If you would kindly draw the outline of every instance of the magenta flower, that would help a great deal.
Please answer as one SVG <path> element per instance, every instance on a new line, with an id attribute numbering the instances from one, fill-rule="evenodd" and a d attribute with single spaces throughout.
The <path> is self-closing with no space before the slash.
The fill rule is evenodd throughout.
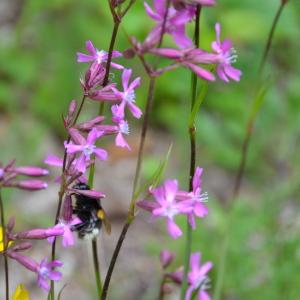
<path id="1" fill-rule="evenodd" d="M 99 65 L 104 63 L 107 62 L 108 57 L 108 53 L 105 51 L 96 49 L 91 41 L 87 41 L 86 44 L 86 48 L 89 54 L 86 54 L 78 52 L 77 55 L 77 62 L 97 62 Z M 121 53 L 117 51 L 113 51 L 112 54 L 112 58 L 119 57 L 123 55 Z M 111 62 L 111 66 L 117 69 L 123 69 L 124 67 L 118 64 Z"/>
<path id="2" fill-rule="evenodd" d="M 235 49 L 232 47 L 232 43 L 231 41 L 227 39 L 222 42 L 220 40 L 221 25 L 218 22 L 215 26 L 216 34 L 216 41 L 215 41 L 211 44 L 213 50 L 217 53 L 218 64 L 217 69 L 217 73 L 220 78 L 225 82 L 229 82 L 229 78 L 230 78 L 236 81 L 239 81 L 242 74 L 243 73 L 239 70 L 231 66 L 231 64 L 235 62 L 237 57 Z"/>
<path id="3" fill-rule="evenodd" d="M 135 102 L 135 93 L 134 89 L 138 87 L 140 84 L 140 77 L 137 78 L 129 84 L 129 80 L 131 76 L 133 70 L 129 69 L 124 69 L 123 72 L 122 76 L 122 80 L 123 92 L 118 91 L 117 89 L 113 88 L 114 93 L 122 99 L 120 104 L 114 106 L 113 113 L 115 118 L 124 119 L 125 112 L 124 111 L 126 106 L 128 106 L 131 112 L 135 118 L 140 118 L 142 114 L 142 111 L 134 104 Z"/>
<path id="4" fill-rule="evenodd" d="M 190 270 L 188 274 L 188 282 L 189 286 L 186 293 L 185 298 L 185 300 L 191 300 L 194 291 L 197 291 L 199 300 L 208 300 L 212 299 L 210 297 L 205 290 L 209 288 L 209 284 L 210 280 L 207 276 L 207 274 L 212 267 L 214 265 L 210 262 L 205 262 L 202 266 L 200 265 L 201 253 L 193 253 L 190 258 Z"/>
<path id="5" fill-rule="evenodd" d="M 138 202 L 137 205 L 142 208 L 152 212 L 153 216 L 158 217 L 165 217 L 167 220 L 167 226 L 168 232 L 171 237 L 175 239 L 182 235 L 182 232 L 178 225 L 174 221 L 174 217 L 179 214 L 186 214 L 191 212 L 193 208 L 188 201 L 176 201 L 176 195 L 178 188 L 178 184 L 177 180 L 166 180 L 163 185 L 151 191 L 156 201 L 155 202 L 144 200 Z"/>
<path id="6" fill-rule="evenodd" d="M 216 63 L 217 59 L 215 54 L 211 54 L 207 52 L 200 49 L 195 48 L 183 49 L 182 50 L 170 48 L 161 48 L 159 49 L 155 49 L 151 50 L 151 53 L 174 60 L 176 64 L 171 65 L 172 68 L 168 69 L 176 68 L 179 64 L 190 69 L 193 72 L 199 77 L 205 80 L 210 81 L 214 81 L 215 79 L 214 75 L 209 71 L 198 65 L 201 64 L 211 64 Z"/>
<path id="7" fill-rule="evenodd" d="M 16 233 L 14 237 L 17 239 L 46 239 L 46 238 L 58 236 L 63 235 L 64 231 L 56 226 L 48 228 L 41 228 L 33 229 Z"/>
<path id="8" fill-rule="evenodd" d="M 131 149 L 129 145 L 125 139 L 123 135 L 128 135 L 129 133 L 129 127 L 128 122 L 122 119 L 116 117 L 112 120 L 117 124 L 115 125 L 98 125 L 95 127 L 99 130 L 104 132 L 104 135 L 110 135 L 115 134 L 116 136 L 115 141 L 115 145 L 118 147 L 126 148 L 130 151 Z M 112 109 L 113 114 L 115 113 L 116 115 L 118 108 L 117 106 L 112 106 L 111 111 Z"/>
<path id="9" fill-rule="evenodd" d="M 205 205 L 204 202 L 206 202 L 208 198 L 206 193 L 201 193 L 202 189 L 201 188 L 201 177 L 203 170 L 202 168 L 198 167 L 197 167 L 194 175 L 192 184 L 193 188 L 191 192 L 182 191 L 178 191 L 176 197 L 184 201 L 189 200 L 192 202 L 193 209 L 191 213 L 188 214 L 188 217 L 189 223 L 194 230 L 196 228 L 196 224 L 194 216 L 201 218 L 205 217 L 208 213 L 208 209 Z"/>
<path id="10" fill-rule="evenodd" d="M 188 7 L 179 11 L 169 6 L 167 19 L 165 23 L 165 33 L 171 34 L 175 42 L 178 46 L 182 48 L 190 47 L 194 44 L 191 39 L 185 35 L 185 24 L 191 21 L 195 14 L 195 9 L 192 7 Z M 152 10 L 150 6 L 145 2 L 144 5 L 147 13 L 157 24 L 150 33 L 146 39 L 145 44 L 150 48 L 159 42 L 166 13 L 167 5 L 167 1 L 153 0 L 154 8 L 156 10 Z"/>
<path id="11" fill-rule="evenodd" d="M 65 248 L 71 246 L 73 246 L 75 242 L 74 243 L 74 238 L 72 230 L 72 226 L 76 225 L 82 222 L 79 218 L 74 218 L 68 222 L 63 220 L 59 220 L 61 221 L 53 227 L 62 230 L 63 230 L 62 239 L 62 246 Z M 49 239 L 48 237 L 48 242 L 53 243 L 55 239 L 55 237 L 50 237 Z"/>
<path id="12" fill-rule="evenodd" d="M 86 140 L 76 129 L 70 129 L 69 131 L 72 138 L 77 144 L 69 143 L 65 142 L 65 146 L 67 153 L 72 154 L 79 152 L 81 152 L 81 154 L 77 160 L 76 165 L 76 169 L 83 174 L 86 170 L 86 163 L 89 162 L 92 154 L 95 154 L 96 157 L 101 160 L 107 160 L 107 152 L 101 148 L 97 148 L 95 144 L 96 140 L 102 136 L 103 132 L 97 130 L 97 129 L 93 128 L 89 133 Z"/>
<path id="13" fill-rule="evenodd" d="M 55 271 L 52 269 L 55 267 L 60 267 L 64 264 L 61 261 L 57 260 L 48 263 L 46 258 L 42 260 L 40 264 L 30 257 L 22 255 L 17 252 L 13 251 L 8 251 L 7 254 L 9 257 L 17 261 L 29 270 L 37 274 L 38 276 L 37 282 L 39 286 L 49 292 L 50 286 L 47 280 L 51 280 L 58 281 L 60 280 L 62 276 L 61 272 Z"/>
<path id="14" fill-rule="evenodd" d="M 40 264 L 37 268 L 36 272 L 38 276 L 38 277 L 37 281 L 39 286 L 47 291 L 49 291 L 50 287 L 50 285 L 47 280 L 59 281 L 62 277 L 62 273 L 58 271 L 53 270 L 54 267 L 60 267 L 64 264 L 61 261 L 57 260 L 51 261 L 53 262 L 48 262 L 47 258 L 46 258 L 42 260 Z"/>

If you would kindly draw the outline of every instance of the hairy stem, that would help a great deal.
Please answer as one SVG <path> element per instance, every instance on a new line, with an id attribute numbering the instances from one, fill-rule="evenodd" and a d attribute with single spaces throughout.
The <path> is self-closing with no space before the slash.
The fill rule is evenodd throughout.
<path id="1" fill-rule="evenodd" d="M 187 276 L 189 268 L 189 261 L 191 253 L 192 245 L 192 230 L 187 218 L 186 227 L 186 233 L 185 252 L 184 269 L 184 273 L 181 292 L 180 299 L 182 300 L 184 299 L 188 284 L 187 280 Z M 192 184 L 193 176 L 195 172 L 196 160 L 196 129 L 194 121 L 192 124 L 189 124 L 188 133 L 189 131 L 190 149 L 190 159 L 189 182 L 189 190 L 191 191 L 193 187 Z M 194 33 L 194 41 L 196 48 L 199 48 L 200 41 L 199 37 L 200 29 L 200 23 L 201 5 L 197 5 L 196 14 Z M 191 75 L 191 111 L 192 111 L 196 100 L 197 88 L 197 77 L 193 72 Z"/>
<path id="2" fill-rule="evenodd" d="M 5 219 L 4 207 L 2 199 L 1 190 L 0 188 L 0 215 L 2 231 L 2 235 L 3 251 L 4 264 L 5 280 L 5 299 L 8 300 L 9 300 L 9 277 L 8 260 L 5 252 L 7 248 L 6 232 Z"/>

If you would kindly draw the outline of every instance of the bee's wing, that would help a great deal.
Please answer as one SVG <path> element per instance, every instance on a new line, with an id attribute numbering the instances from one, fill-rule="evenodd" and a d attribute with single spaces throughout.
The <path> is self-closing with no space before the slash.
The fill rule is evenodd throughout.
<path id="1" fill-rule="evenodd" d="M 102 221 L 104 226 L 107 233 L 110 234 L 111 232 L 111 225 L 107 218 L 107 216 L 104 210 L 102 208 L 98 210 L 97 215 Z"/>

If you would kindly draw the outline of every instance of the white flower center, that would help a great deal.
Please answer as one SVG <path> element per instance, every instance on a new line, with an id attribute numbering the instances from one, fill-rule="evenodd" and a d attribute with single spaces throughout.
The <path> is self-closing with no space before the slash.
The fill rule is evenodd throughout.
<path id="1" fill-rule="evenodd" d="M 44 267 L 42 267 L 41 269 L 40 267 L 39 273 L 43 278 L 48 279 L 49 277 L 49 272 L 48 268 Z"/>
<path id="2" fill-rule="evenodd" d="M 223 58 L 225 63 L 231 65 L 229 64 L 235 63 L 238 57 L 237 53 L 236 55 L 236 50 L 233 48 L 230 49 L 230 50 L 223 54 Z"/>
<path id="3" fill-rule="evenodd" d="M 106 53 L 105 51 L 101 50 L 102 51 L 97 50 L 97 59 L 96 59 L 98 64 L 102 64 L 100 63 L 104 62 L 104 57 Z"/>
<path id="4" fill-rule="evenodd" d="M 130 90 L 124 93 L 124 97 L 127 102 L 135 102 L 135 94 L 134 90 Z"/>
<path id="5" fill-rule="evenodd" d="M 124 134 L 128 135 L 129 133 L 129 126 L 127 121 L 122 121 L 124 122 L 120 122 L 119 127 L 119 131 Z"/>
<path id="6" fill-rule="evenodd" d="M 85 145 L 83 149 L 83 152 L 87 159 L 89 159 L 91 154 L 94 153 L 94 149 L 97 147 L 94 145 Z"/>
<path id="7" fill-rule="evenodd" d="M 172 219 L 177 213 L 178 215 L 178 209 L 171 204 L 173 203 L 169 203 L 165 208 L 165 210 L 164 215 L 167 216 L 167 217 Z"/>
<path id="8" fill-rule="evenodd" d="M 195 282 L 194 287 L 195 285 L 195 289 L 206 290 L 210 288 L 211 287 L 210 283 L 210 279 L 206 276 L 202 276 Z"/>

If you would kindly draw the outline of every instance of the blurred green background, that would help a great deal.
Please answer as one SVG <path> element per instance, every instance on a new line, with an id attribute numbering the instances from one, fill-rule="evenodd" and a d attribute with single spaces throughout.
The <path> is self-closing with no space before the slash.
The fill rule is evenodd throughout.
<path id="1" fill-rule="evenodd" d="M 254 92 L 254 86 L 262 53 L 273 18 L 279 5 L 280 0 L 219 0 L 217 7 L 203 10 L 201 22 L 201 46 L 208 51 L 215 36 L 214 24 L 219 21 L 222 25 L 222 37 L 231 38 L 239 56 L 235 66 L 243 71 L 241 82 L 226 84 L 220 81 L 209 85 L 209 91 L 197 119 L 197 164 L 205 168 L 204 185 L 210 196 L 209 204 L 210 214 L 204 221 L 199 222 L 198 230 L 194 234 L 193 250 L 202 250 L 204 259 L 213 261 L 215 266 L 212 272 L 212 294 L 215 287 L 221 265 L 226 229 L 229 225 L 228 248 L 221 299 L 298 299 L 300 292 L 300 167 L 299 145 L 300 141 L 300 61 L 299 57 L 300 41 L 300 0 L 292 0 L 286 5 L 275 33 L 274 42 L 266 65 L 265 76 L 270 76 L 272 83 L 267 93 L 265 102 L 258 116 L 250 146 L 242 192 L 230 214 L 225 204 L 232 192 L 233 182 L 240 159 L 241 146 Z M 76 64 L 76 51 L 84 52 L 84 42 L 90 38 L 99 49 L 107 49 L 112 29 L 112 23 L 106 0 L 54 0 L 50 1 L 30 0 L 2 0 L 0 14 L 0 125 L 1 159 L 4 163 L 13 157 L 20 163 L 39 163 L 48 151 L 47 136 L 52 135 L 59 143 L 66 136 L 60 119 L 71 99 L 80 99 L 81 92 L 78 79 L 86 66 Z M 155 101 L 150 125 L 157 131 L 173 135 L 177 169 L 187 168 L 189 161 L 188 153 L 187 120 L 189 111 L 190 75 L 187 69 L 178 69 L 159 78 L 155 96 Z M 124 19 L 123 26 L 127 33 L 143 40 L 153 23 L 147 18 L 140 0 Z M 143 83 L 138 91 L 137 102 L 143 107 L 147 92 L 147 78 L 138 59 L 128 61 L 120 59 L 122 63 L 133 68 L 135 76 L 142 73 Z M 145 250 L 156 258 L 160 249 L 159 245 L 152 236 Z M 117 49 L 122 52 L 130 46 L 121 29 L 117 39 Z M 184 247 L 184 237 L 177 242 L 170 241 L 169 247 L 179 253 L 178 264 Z M 144 176 L 153 173 L 157 159 L 146 158 Z M 187 180 L 187 173 L 179 172 L 170 176 L 179 177 L 184 187 Z M 186 223 L 181 219 L 183 228 Z M 166 43 L 171 45 L 171 38 Z"/>

